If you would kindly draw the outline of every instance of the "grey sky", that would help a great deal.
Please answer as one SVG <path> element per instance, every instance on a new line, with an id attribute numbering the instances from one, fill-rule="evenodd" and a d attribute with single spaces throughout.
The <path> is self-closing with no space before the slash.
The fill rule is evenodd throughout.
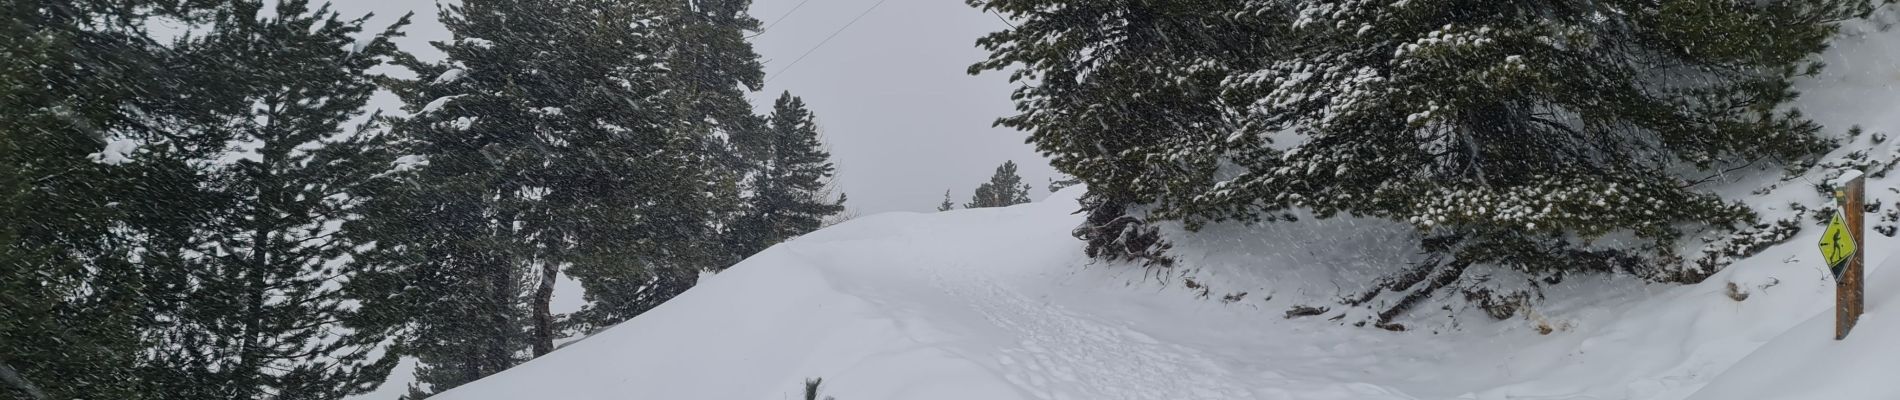
<path id="1" fill-rule="evenodd" d="M 997 17 L 979 12 L 956 0 L 888 0 L 789 69 L 785 67 L 880 0 L 811 0 L 787 15 L 802 0 L 755 0 L 752 14 L 766 24 L 786 15 L 777 25 L 752 40 L 773 79 L 753 99 L 755 106 L 768 107 L 779 92 L 787 90 L 804 98 L 817 115 L 839 170 L 839 186 L 850 195 L 850 209 L 865 214 L 899 210 L 924 211 L 933 209 L 948 188 L 959 204 L 1005 160 L 1016 160 L 1035 198 L 1046 196 L 1045 181 L 1055 173 L 1017 131 L 989 126 L 994 118 L 1013 112 L 1008 96 L 1012 87 L 1001 74 L 965 75 L 965 68 L 985 55 L 973 45 L 978 36 L 1005 27 Z M 416 11 L 416 18 L 401 46 L 427 59 L 441 56 L 425 42 L 449 37 L 436 19 L 434 0 L 334 0 L 337 9 L 347 14 L 377 13 L 370 28 L 378 29 L 405 12 Z M 377 101 L 382 108 L 396 108 L 393 97 Z"/>

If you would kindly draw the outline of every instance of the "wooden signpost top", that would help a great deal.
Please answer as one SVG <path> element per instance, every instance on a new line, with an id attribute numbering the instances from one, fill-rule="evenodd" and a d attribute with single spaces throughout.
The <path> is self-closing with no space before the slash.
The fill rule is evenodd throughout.
<path id="1" fill-rule="evenodd" d="M 1852 253 L 1844 260 L 1846 264 L 1836 276 L 1837 288 L 1836 331 L 1835 340 L 1843 340 L 1856 324 L 1863 311 L 1864 289 L 1863 279 L 1865 238 L 1864 233 L 1864 177 L 1862 171 L 1850 170 L 1832 182 L 1837 200 L 1841 206 L 1839 212 L 1845 223 L 1846 233 L 1851 236 L 1851 242 L 1834 244 L 1858 244 L 1842 250 Z M 1832 238 L 1823 237 L 1822 242 L 1826 247 Z M 1829 265 L 1830 270 L 1835 270 L 1837 265 Z"/>

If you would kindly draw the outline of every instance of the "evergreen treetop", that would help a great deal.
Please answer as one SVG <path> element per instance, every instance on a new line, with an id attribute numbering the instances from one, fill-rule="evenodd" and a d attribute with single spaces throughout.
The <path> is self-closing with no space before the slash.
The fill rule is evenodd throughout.
<path id="1" fill-rule="evenodd" d="M 965 208 L 1003 207 L 1013 205 L 1026 203 L 1030 201 L 1028 194 L 1032 187 L 1022 181 L 1021 177 L 1017 173 L 1017 165 L 1012 161 L 1007 161 L 998 167 L 989 181 L 978 186 L 970 202 L 965 204 Z"/>
<path id="2" fill-rule="evenodd" d="M 844 212 L 843 195 L 836 201 L 829 199 L 829 184 L 835 170 L 821 140 L 815 118 L 802 99 L 785 92 L 775 101 L 772 113 L 766 119 L 768 123 L 765 136 L 750 153 L 755 154 L 757 167 L 749 181 L 750 193 L 745 211 L 736 224 L 732 237 L 739 242 L 734 251 L 737 255 L 748 256 L 778 242 L 818 229 L 828 217 Z"/>

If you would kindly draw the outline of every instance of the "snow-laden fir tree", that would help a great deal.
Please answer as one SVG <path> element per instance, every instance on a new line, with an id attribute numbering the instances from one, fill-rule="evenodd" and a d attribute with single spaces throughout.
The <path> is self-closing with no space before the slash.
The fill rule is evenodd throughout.
<path id="1" fill-rule="evenodd" d="M 827 218 L 843 211 L 842 197 L 836 200 L 830 198 L 828 189 L 834 169 L 820 137 L 814 116 L 801 99 L 785 92 L 775 101 L 773 111 L 767 118 L 768 123 L 767 136 L 753 145 L 758 147 L 747 152 L 756 156 L 752 163 L 758 167 L 748 181 L 749 191 L 744 211 L 727 235 L 734 243 L 733 253 L 741 257 L 752 255 L 772 245 L 819 228 Z"/>
<path id="2" fill-rule="evenodd" d="M 388 157 L 381 135 L 341 128 L 359 116 L 376 87 L 368 70 L 382 64 L 396 49 L 388 39 L 397 34 L 395 26 L 359 41 L 365 18 L 346 20 L 326 8 L 312 9 L 307 0 L 280 1 L 265 17 L 262 1 L 231 2 L 203 39 L 190 48 L 207 68 L 196 72 L 230 85 L 222 93 L 235 107 L 214 108 L 193 130 L 218 133 L 220 150 L 192 163 L 204 177 L 199 199 L 210 208 L 195 233 L 178 256 L 150 253 L 148 261 L 164 279 L 157 282 L 158 324 L 148 328 L 156 351 L 148 353 L 147 386 L 159 392 L 183 397 L 244 399 L 265 398 L 335 399 L 371 390 L 384 379 L 396 358 L 371 358 L 382 338 L 354 335 L 336 325 L 349 311 L 333 282 L 349 280 L 354 273 L 343 254 L 352 245 L 336 236 L 339 224 L 352 217 L 356 188 L 385 167 Z"/>
<path id="3" fill-rule="evenodd" d="M 1464 266 L 1482 262 L 1539 274 L 1561 271 L 1622 269 L 1661 279 L 1695 279 L 1713 271 L 1689 268 L 1675 252 L 1682 227 L 1725 229 L 1755 222 L 1748 208 L 1699 190 L 1697 185 L 1731 167 L 1802 160 L 1828 147 L 1815 124 L 1782 106 L 1795 96 L 1789 82 L 1818 68 L 1811 57 L 1826 46 L 1836 22 L 1868 11 L 1864 1 L 1563 1 L 1536 3 L 1459 0 L 1404 1 L 1060 2 L 977 0 L 973 4 L 1012 17 L 1018 24 L 981 42 L 993 55 L 972 70 L 1026 67 L 1013 76 L 1026 84 L 1017 93 L 1020 113 L 1000 123 L 1026 130 L 1057 167 L 1089 184 L 1090 224 L 1080 231 L 1095 256 L 1113 258 L 1163 245 L 1131 220 L 1182 219 L 1192 228 L 1211 220 L 1259 221 L 1291 208 L 1378 217 L 1413 224 L 1444 265 L 1398 283 L 1458 282 Z M 1613 248 L 1590 244 L 1592 236 L 1624 231 L 1644 240 Z"/>
<path id="4" fill-rule="evenodd" d="M 976 189 L 970 202 L 963 205 L 964 208 L 977 208 L 1002 207 L 1031 202 L 1028 195 L 1032 187 L 1023 182 L 1017 172 L 1018 166 L 1012 161 L 1007 161 L 996 169 L 989 181 L 979 185 Z"/>
<path id="5" fill-rule="evenodd" d="M 1291 21 L 1287 49 L 1270 54 L 1262 69 L 1230 77 L 1226 86 L 1230 97 L 1262 131 L 1298 138 L 1298 144 L 1275 157 L 1233 158 L 1244 170 L 1195 202 L 1241 205 L 1240 214 L 1292 207 L 1375 216 L 1411 223 L 1430 236 L 1428 242 L 1463 263 L 1498 263 L 1534 273 L 1581 269 L 1624 269 L 1653 277 L 1694 279 L 1712 271 L 1682 270 L 1673 248 L 1684 224 L 1727 228 L 1755 222 L 1747 207 L 1698 190 L 1696 185 L 1728 168 L 1760 162 L 1769 164 L 1806 159 L 1829 146 L 1815 134 L 1820 127 L 1781 105 L 1795 97 L 1790 80 L 1819 70 L 1812 58 L 1835 32 L 1834 21 L 1864 11 L 1861 1 L 1790 1 L 1566 2 L 1534 4 L 1441 0 L 1389 4 L 1366 2 L 1255 2 L 1251 11 Z M 1587 239 L 1611 232 L 1631 232 L 1648 244 L 1609 250 L 1589 245 Z"/>

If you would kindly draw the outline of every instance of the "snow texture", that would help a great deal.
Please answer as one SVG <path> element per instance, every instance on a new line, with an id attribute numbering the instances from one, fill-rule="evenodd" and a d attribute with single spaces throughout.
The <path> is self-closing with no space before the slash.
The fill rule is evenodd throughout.
<path id="1" fill-rule="evenodd" d="M 471 128 L 475 123 L 479 121 L 479 117 L 459 117 L 454 120 L 447 122 L 448 127 L 456 131 L 465 131 Z"/>
<path id="2" fill-rule="evenodd" d="M 494 42 L 481 38 L 465 38 L 458 41 L 462 44 L 482 49 L 488 49 L 493 47 Z"/>
<path id="3" fill-rule="evenodd" d="M 370 32 L 363 32 L 362 34 L 358 35 L 352 43 L 349 51 L 351 55 L 359 54 L 373 44 L 379 37 L 377 34 L 373 34 Z"/>
<path id="4" fill-rule="evenodd" d="M 414 170 L 429 165 L 429 158 L 425 155 L 405 155 L 398 158 L 392 162 L 391 172 L 404 172 Z"/>
<path id="5" fill-rule="evenodd" d="M 109 165 L 120 165 L 133 161 L 132 156 L 137 150 L 139 146 L 138 142 L 126 139 L 112 139 L 105 146 L 101 152 L 88 154 L 88 159 L 97 163 Z"/>
<path id="6" fill-rule="evenodd" d="M 455 99 L 465 95 L 453 95 L 438 98 L 425 105 L 418 115 L 426 115 L 439 110 Z"/>
<path id="7" fill-rule="evenodd" d="M 1850 170 L 1842 171 L 1841 175 L 1830 182 L 1831 187 L 1839 188 L 1845 186 L 1850 183 L 1855 179 L 1862 177 L 1864 174 L 1861 170 L 1856 169 Z"/>
<path id="8" fill-rule="evenodd" d="M 453 83 L 457 81 L 466 75 L 466 70 L 460 69 L 451 69 L 444 72 L 430 82 L 433 84 L 438 85 Z"/>

